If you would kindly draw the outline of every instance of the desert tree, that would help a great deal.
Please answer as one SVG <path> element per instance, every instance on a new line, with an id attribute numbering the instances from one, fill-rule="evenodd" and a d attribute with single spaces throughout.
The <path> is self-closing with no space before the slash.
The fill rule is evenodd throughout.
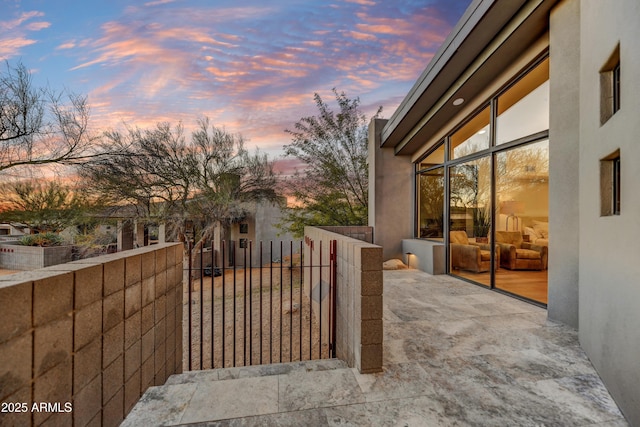
<path id="1" fill-rule="evenodd" d="M 56 92 L 47 87 L 37 87 L 28 69 L 20 63 L 13 67 L 7 62 L 0 72 L 0 172 L 23 166 L 32 167 L 45 164 L 71 164 L 83 161 L 98 154 L 94 151 L 89 129 L 89 109 L 86 97 L 66 91 Z"/>
<path id="2" fill-rule="evenodd" d="M 241 220 L 246 214 L 245 202 L 261 199 L 276 200 L 276 178 L 271 161 L 265 155 L 258 152 L 251 154 L 245 149 L 242 137 L 212 125 L 207 118 L 201 118 L 190 139 L 185 138 L 183 126 L 179 125 L 173 127 L 168 123 L 159 123 L 155 128 L 144 130 L 130 127 L 126 132 L 111 131 L 106 133 L 104 143 L 110 145 L 117 154 L 108 156 L 86 163 L 81 167 L 79 173 L 108 204 L 117 208 L 125 205 L 134 207 L 136 217 L 149 222 L 166 222 L 169 226 L 170 239 L 184 240 L 186 220 L 194 221 L 198 226 L 196 246 L 213 236 L 215 228 Z"/>
<path id="3" fill-rule="evenodd" d="M 359 98 L 350 99 L 345 93 L 332 89 L 338 108 L 337 113 L 324 101 L 318 93 L 314 94 L 314 100 L 318 110 L 316 115 L 301 118 L 294 126 L 293 130 L 285 130 L 291 137 L 291 143 L 284 146 L 285 155 L 297 158 L 303 165 L 293 176 L 287 179 L 285 189 L 297 202 L 287 209 L 284 221 L 280 226 L 291 231 L 296 235 L 301 236 L 305 225 L 366 225 L 368 220 L 368 167 L 367 163 L 368 143 L 368 126 L 369 120 L 361 110 Z M 380 106 L 373 117 L 377 117 L 383 111 Z"/>
<path id="4" fill-rule="evenodd" d="M 95 207 L 90 198 L 81 188 L 55 180 L 46 181 L 23 180 L 19 181 L 7 182 L 0 187 L 0 191 L 3 201 L 0 211 L 0 222 L 11 224 L 17 227 L 28 227 L 32 233 L 58 233 L 69 227 L 84 225 L 92 221 L 91 217 Z"/>

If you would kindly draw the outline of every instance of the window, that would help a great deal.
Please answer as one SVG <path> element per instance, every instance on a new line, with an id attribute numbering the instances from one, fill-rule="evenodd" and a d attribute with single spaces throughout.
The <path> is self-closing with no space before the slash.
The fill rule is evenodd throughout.
<path id="1" fill-rule="evenodd" d="M 420 173 L 418 184 L 418 237 L 443 240 L 444 220 L 444 167 L 440 167 L 424 172 Z"/>
<path id="2" fill-rule="evenodd" d="M 612 73 L 613 85 L 613 113 L 615 114 L 620 108 L 620 63 L 618 62 L 614 68 Z"/>
<path id="3" fill-rule="evenodd" d="M 620 215 L 621 203 L 621 168 L 620 151 L 616 150 L 615 152 L 604 158 L 600 162 L 600 176 L 601 198 L 601 216 L 605 216 Z"/>
<path id="4" fill-rule="evenodd" d="M 248 239 L 244 238 L 240 238 L 242 239 L 239 239 L 239 247 L 243 249 L 246 248 L 248 248 Z"/>
<path id="5" fill-rule="evenodd" d="M 546 55 L 538 58 L 472 114 L 455 126 L 443 142 L 430 147 L 416 163 L 416 237 L 443 242 L 446 246 L 447 272 L 462 279 L 519 296 L 540 304 L 546 304 L 548 295 L 547 276 L 549 237 L 548 233 L 549 215 L 548 203 L 549 113 L 549 60 Z"/>
<path id="6" fill-rule="evenodd" d="M 442 142 L 441 145 L 435 149 L 428 155 L 424 159 L 420 161 L 418 166 L 419 170 L 443 164 L 445 160 L 445 147 Z"/>
<path id="7" fill-rule="evenodd" d="M 451 136 L 450 141 L 450 146 L 449 159 L 455 159 L 460 158 L 489 148 L 490 136 L 490 121 L 491 113 L 490 106 L 486 106 L 482 111 L 472 118 Z"/>
<path id="8" fill-rule="evenodd" d="M 239 230 L 240 234 L 248 234 L 248 224 L 246 223 L 240 223 L 239 226 Z"/>
<path id="9" fill-rule="evenodd" d="M 613 215 L 620 215 L 620 177 L 621 179 L 620 172 L 620 158 L 618 155 L 613 161 Z"/>
<path id="10" fill-rule="evenodd" d="M 621 108 L 621 73 L 620 62 L 619 45 L 600 71 L 600 115 L 601 125 L 603 125 Z"/>
<path id="11" fill-rule="evenodd" d="M 547 58 L 498 97 L 496 125 L 496 145 L 508 142 L 549 129 L 549 59 Z"/>

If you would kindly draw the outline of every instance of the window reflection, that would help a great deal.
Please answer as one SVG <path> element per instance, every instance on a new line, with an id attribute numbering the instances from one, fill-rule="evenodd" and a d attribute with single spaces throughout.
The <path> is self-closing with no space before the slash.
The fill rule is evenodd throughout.
<path id="1" fill-rule="evenodd" d="M 491 166 L 489 157 L 484 157 L 473 161 L 450 167 L 450 216 L 449 220 L 450 234 L 450 270 L 452 274 L 469 278 L 486 286 L 490 286 L 491 254 L 491 247 L 489 243 L 489 235 L 491 223 Z"/>
<path id="2" fill-rule="evenodd" d="M 496 153 L 496 226 L 495 239 L 499 249 L 500 269 L 496 274 L 495 287 L 543 303 L 547 304 L 547 278 L 549 235 L 548 224 L 549 220 L 548 213 L 548 140 Z"/>
<path id="3" fill-rule="evenodd" d="M 444 220 L 444 168 L 438 168 L 427 172 L 424 172 L 419 175 L 419 206 L 418 215 L 419 237 L 443 240 Z"/>
<path id="4" fill-rule="evenodd" d="M 422 238 L 442 240 L 448 236 L 448 273 L 490 287 L 498 288 L 513 294 L 546 304 L 549 233 L 548 228 L 548 146 L 547 133 L 549 125 L 549 62 L 548 57 L 504 91 L 490 100 L 490 104 L 461 125 L 446 141 L 428 154 L 417 166 L 417 235 Z M 445 194 L 445 171 L 448 178 L 448 190 Z M 444 207 L 448 207 L 448 215 L 444 218 Z M 517 143 L 512 145 L 498 146 L 506 143 Z"/>
<path id="5" fill-rule="evenodd" d="M 444 143 L 443 143 L 431 153 L 424 159 L 420 162 L 419 167 L 420 170 L 423 169 L 439 165 L 444 163 L 445 159 L 445 150 Z"/>
<path id="6" fill-rule="evenodd" d="M 549 60 L 547 59 L 523 77 L 498 98 L 496 128 L 496 145 L 511 141 L 549 129 Z"/>
<path id="7" fill-rule="evenodd" d="M 450 159 L 456 159 L 489 148 L 490 134 L 490 109 L 488 106 L 475 116 L 450 137 Z"/>

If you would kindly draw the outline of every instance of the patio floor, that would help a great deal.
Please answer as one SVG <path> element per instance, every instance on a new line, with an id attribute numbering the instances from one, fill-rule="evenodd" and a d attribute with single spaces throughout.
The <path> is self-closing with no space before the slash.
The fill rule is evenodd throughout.
<path id="1" fill-rule="evenodd" d="M 572 329 L 546 320 L 546 310 L 447 276 L 432 276 L 416 270 L 384 271 L 384 373 L 363 375 L 338 360 L 334 360 L 193 372 L 172 376 L 164 386 L 149 388 L 124 422 L 124 426 L 155 425 L 249 426 L 369 426 L 388 425 L 411 426 L 528 426 L 550 425 L 567 426 L 628 426 L 579 345 L 576 332 Z"/>

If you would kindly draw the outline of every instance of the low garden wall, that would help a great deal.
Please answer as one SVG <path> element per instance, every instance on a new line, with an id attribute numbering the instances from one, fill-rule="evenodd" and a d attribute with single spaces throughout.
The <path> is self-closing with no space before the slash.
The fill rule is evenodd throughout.
<path id="1" fill-rule="evenodd" d="M 320 226 L 321 229 L 353 238 L 354 239 L 364 241 L 369 243 L 373 243 L 373 236 L 374 228 L 369 226 Z"/>
<path id="2" fill-rule="evenodd" d="M 382 320 L 383 300 L 382 247 L 327 230 L 314 227 L 305 227 L 305 257 L 309 257 L 311 242 L 316 246 L 315 256 L 319 256 L 319 241 L 323 242 L 322 260 L 311 260 L 315 266 L 318 262 L 326 266 L 329 262 L 329 241 L 337 240 L 337 262 L 336 339 L 336 356 L 346 362 L 351 367 L 355 367 L 362 373 L 381 372 L 383 357 L 383 324 Z M 325 298 L 328 293 L 315 291 L 321 278 L 317 276 L 311 285 L 314 290 L 311 294 L 319 296 L 318 300 Z M 323 330 L 329 331 L 328 313 L 323 313 Z M 323 274 L 324 280 L 328 280 L 329 276 L 328 271 Z M 305 287 L 310 285 L 305 277 Z M 317 307 L 316 300 L 313 305 Z"/>
<path id="3" fill-rule="evenodd" d="M 11 242 L 4 242 L 0 244 L 0 268 L 11 270 L 31 270 L 69 262 L 72 258 L 72 246 L 56 246 L 46 247 L 26 246 Z"/>
<path id="4" fill-rule="evenodd" d="M 26 404 L 27 411 L 0 414 L 0 425 L 93 425 L 118 426 L 148 387 L 163 384 L 169 375 L 182 372 L 182 244 L 160 244 L 152 246 L 0 277 L 0 402 Z M 48 405 L 56 411 L 32 411 L 34 405 Z"/>

